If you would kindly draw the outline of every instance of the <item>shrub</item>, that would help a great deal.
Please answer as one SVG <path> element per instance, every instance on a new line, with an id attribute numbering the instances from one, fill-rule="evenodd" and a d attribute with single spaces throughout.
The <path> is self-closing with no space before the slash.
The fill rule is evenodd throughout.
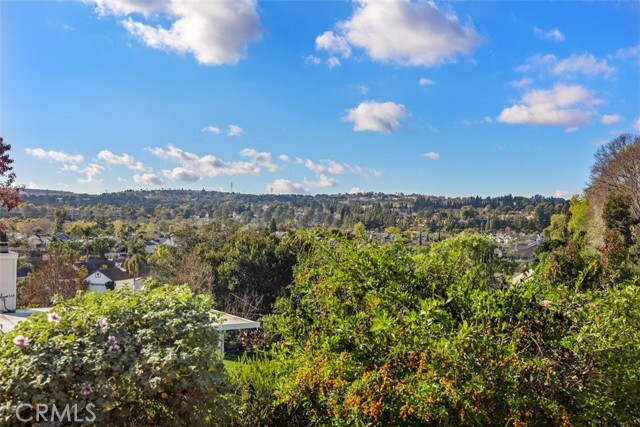
<path id="1" fill-rule="evenodd" d="M 478 236 L 462 236 L 443 242 L 426 254 L 413 255 L 402 243 L 379 247 L 342 241 L 332 247 L 324 242 L 299 268 L 289 296 L 278 301 L 276 314 L 262 319 L 266 329 L 275 334 L 274 355 L 282 368 L 274 394 L 280 402 L 303 408 L 315 424 L 326 426 L 378 425 L 437 426 L 515 425 L 635 425 L 639 418 L 640 397 L 638 350 L 640 342 L 640 288 L 632 283 L 613 289 L 581 291 L 578 278 L 564 286 L 547 282 L 539 276 L 518 285 L 497 288 L 490 285 L 491 245 Z"/>
<path id="2" fill-rule="evenodd" d="M 59 409 L 67 405 L 76 405 L 80 414 L 85 413 L 89 419 L 95 412 L 97 425 L 204 425 L 219 424 L 226 412 L 222 396 L 228 390 L 217 347 L 218 333 L 212 324 L 216 319 L 212 312 L 213 300 L 202 295 L 194 296 L 188 288 L 165 286 L 135 293 L 127 290 L 99 293 L 80 293 L 73 299 L 59 301 L 50 314 L 37 314 L 22 322 L 0 341 L 0 425 L 18 425 L 16 410 L 21 403 L 55 405 Z M 21 418 L 28 418 L 32 415 L 25 406 Z"/>
<path id="3" fill-rule="evenodd" d="M 309 421 L 305 416 L 290 410 L 291 408 L 285 405 L 279 405 L 276 401 L 275 395 L 276 385 L 282 374 L 281 364 L 276 360 L 257 354 L 250 356 L 246 354 L 241 356 L 237 363 L 229 364 L 227 370 L 233 393 L 230 414 L 231 418 L 230 425 L 239 427 L 278 426 L 309 426 Z"/>

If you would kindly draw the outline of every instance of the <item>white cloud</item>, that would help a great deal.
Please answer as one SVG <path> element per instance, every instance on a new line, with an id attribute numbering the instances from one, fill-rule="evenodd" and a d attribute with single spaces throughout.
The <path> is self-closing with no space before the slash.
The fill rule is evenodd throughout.
<path id="1" fill-rule="evenodd" d="M 441 157 L 442 156 L 438 153 L 434 152 L 428 152 L 426 153 L 425 153 L 421 156 L 431 159 L 440 159 Z"/>
<path id="2" fill-rule="evenodd" d="M 369 88 L 368 87 L 364 85 L 360 85 L 359 87 L 358 85 L 358 89 L 361 94 L 365 95 L 369 92 Z"/>
<path id="3" fill-rule="evenodd" d="M 531 78 L 527 77 L 523 77 L 522 79 L 515 81 L 513 81 L 509 82 L 509 85 L 516 88 L 525 88 L 529 86 L 533 81 Z"/>
<path id="4" fill-rule="evenodd" d="M 272 154 L 268 152 L 258 152 L 254 149 L 244 148 L 239 154 L 244 157 L 248 157 L 252 162 L 267 169 L 271 172 L 274 172 L 278 170 L 278 166 L 274 163 L 272 158 Z"/>
<path id="5" fill-rule="evenodd" d="M 316 49 L 325 50 L 332 54 L 339 54 L 346 58 L 350 56 L 353 47 L 362 48 L 372 60 L 385 63 L 389 62 L 405 66 L 434 66 L 454 61 L 458 55 L 470 55 L 482 41 L 470 23 L 462 25 L 453 11 L 441 11 L 433 2 L 424 0 L 399 0 L 395 1 L 355 0 L 355 9 L 351 19 L 337 23 L 334 31 L 327 31 L 316 38 Z"/>
<path id="6" fill-rule="evenodd" d="M 84 161 L 84 157 L 81 155 L 71 155 L 67 153 L 60 151 L 50 150 L 46 151 L 40 148 L 26 148 L 26 153 L 39 159 L 46 160 L 51 160 L 62 163 L 69 164 L 76 164 L 80 163 Z"/>
<path id="7" fill-rule="evenodd" d="M 278 157 L 280 161 L 287 163 L 291 161 L 291 158 L 289 156 L 285 154 L 282 154 Z"/>
<path id="8" fill-rule="evenodd" d="M 524 94 L 519 104 L 503 109 L 497 120 L 504 123 L 521 124 L 559 125 L 572 127 L 589 123 L 592 113 L 590 107 L 601 102 L 588 90 L 578 85 L 567 85 L 558 84 L 551 89 L 543 90 L 532 90 Z"/>
<path id="9" fill-rule="evenodd" d="M 307 159 L 305 163 L 305 167 L 313 172 L 318 175 L 323 174 L 333 174 L 335 175 L 344 173 L 344 167 L 340 164 L 332 160 L 326 160 L 319 163 L 315 163 L 311 160 Z"/>
<path id="10" fill-rule="evenodd" d="M 548 68 L 549 65 L 557 62 L 556 56 L 552 54 L 543 55 L 537 54 L 529 58 L 528 58 L 525 64 L 519 66 L 515 68 L 515 71 L 522 72 L 528 72 L 537 69 L 541 69 Z"/>
<path id="11" fill-rule="evenodd" d="M 163 175 L 171 180 L 193 182 L 206 177 L 229 176 L 248 174 L 251 175 L 259 175 L 262 171 L 262 166 L 272 171 L 277 169 L 277 166 L 273 164 L 270 153 L 260 153 L 250 149 L 245 149 L 240 153 L 245 157 L 249 157 L 251 161 L 240 161 L 228 162 L 211 155 L 199 156 L 193 153 L 187 152 L 173 146 L 169 145 L 167 150 L 157 147 L 147 149 L 158 158 L 179 164 L 179 166 L 169 170 L 162 170 Z"/>
<path id="12" fill-rule="evenodd" d="M 332 56 L 328 58 L 327 63 L 328 67 L 331 69 L 341 65 L 340 59 L 334 56 Z"/>
<path id="13" fill-rule="evenodd" d="M 353 187 L 348 190 L 347 194 L 362 194 L 366 192 L 361 188 L 359 187 Z"/>
<path id="14" fill-rule="evenodd" d="M 191 170 L 181 167 L 177 167 L 170 170 L 163 170 L 162 172 L 164 176 L 172 180 L 176 181 L 195 182 L 208 175 L 202 175 L 195 171 Z"/>
<path id="15" fill-rule="evenodd" d="M 302 184 L 296 183 L 286 179 L 276 179 L 267 185 L 267 192 L 274 194 L 305 194 L 306 192 Z"/>
<path id="16" fill-rule="evenodd" d="M 575 194 L 569 191 L 560 190 L 556 190 L 553 195 L 558 198 L 562 198 L 566 199 L 572 196 Z"/>
<path id="17" fill-rule="evenodd" d="M 516 68 L 516 71 L 522 72 L 526 72 L 538 70 L 562 77 L 572 78 L 579 74 L 591 77 L 601 75 L 606 78 L 612 78 L 616 72 L 615 68 L 610 66 L 605 59 L 598 60 L 593 54 L 583 54 L 581 55 L 573 54 L 564 59 L 558 59 L 555 55 L 551 54 L 543 55 L 538 54 L 529 58 L 526 63 Z"/>
<path id="18" fill-rule="evenodd" d="M 244 132 L 244 129 L 236 125 L 230 124 L 228 127 L 228 136 L 237 137 L 241 136 Z"/>
<path id="19" fill-rule="evenodd" d="M 41 187 L 34 183 L 30 181 L 25 186 L 26 189 L 40 189 Z"/>
<path id="20" fill-rule="evenodd" d="M 134 174 L 133 179 L 136 183 L 146 185 L 159 185 L 164 184 L 162 180 L 158 175 L 151 173 L 146 173 L 142 174 Z"/>
<path id="21" fill-rule="evenodd" d="M 115 154 L 108 150 L 101 150 L 98 155 L 98 159 L 102 160 L 108 163 L 127 167 L 129 169 L 137 171 L 149 172 L 150 170 L 144 166 L 143 162 L 135 161 L 134 157 L 126 153 L 119 156 Z"/>
<path id="22" fill-rule="evenodd" d="M 304 179 L 304 183 L 307 188 L 305 189 L 308 191 L 319 189 L 335 187 L 340 183 L 336 178 L 329 177 L 323 174 L 319 174 L 315 180 L 310 180 Z"/>
<path id="23" fill-rule="evenodd" d="M 639 132 L 640 132 L 640 117 L 638 117 L 632 124 L 633 129 Z"/>
<path id="24" fill-rule="evenodd" d="M 628 48 L 623 48 L 618 50 L 614 56 L 616 58 L 620 59 L 635 58 L 640 59 L 640 43 L 636 45 Z"/>
<path id="25" fill-rule="evenodd" d="M 322 63 L 322 59 L 318 57 L 311 55 L 307 55 L 309 56 L 304 57 L 304 62 L 310 64 L 316 65 L 320 65 Z"/>
<path id="26" fill-rule="evenodd" d="M 220 134 L 220 128 L 212 125 L 210 125 L 202 129 L 202 132 L 209 132 L 215 134 Z"/>
<path id="27" fill-rule="evenodd" d="M 152 48 L 193 54 L 198 62 L 208 65 L 235 64 L 245 56 L 248 43 L 260 40 L 262 31 L 258 17 L 256 0 L 211 1 L 193 0 L 82 0 L 86 3 L 95 4 L 97 13 L 104 16 L 110 14 L 125 18 L 120 21 L 127 31 Z M 141 15 L 149 20 L 156 20 L 156 25 L 135 20 Z M 165 19 L 171 21 L 170 28 L 165 28 L 162 24 Z"/>
<path id="28" fill-rule="evenodd" d="M 565 37 L 563 33 L 559 30 L 555 28 L 548 31 L 544 31 L 537 27 L 533 27 L 533 31 L 536 36 L 542 39 L 557 41 L 564 41 Z"/>
<path id="29" fill-rule="evenodd" d="M 86 175 L 84 179 L 80 178 L 76 180 L 82 184 L 93 184 L 102 182 L 102 180 L 96 178 L 107 170 L 102 166 L 97 164 L 91 163 L 85 167 L 81 167 L 75 164 L 70 165 L 68 164 L 63 165 L 61 170 L 66 171 L 72 171 L 81 174 Z"/>
<path id="30" fill-rule="evenodd" d="M 565 129 L 565 133 L 571 133 L 575 132 L 579 130 L 579 127 L 575 126 L 570 126 L 572 127 L 568 127 Z"/>
<path id="31" fill-rule="evenodd" d="M 400 129 L 400 120 L 407 116 L 404 105 L 391 102 L 387 102 L 381 103 L 373 101 L 365 101 L 360 104 L 354 109 L 347 110 L 348 114 L 343 120 L 354 123 L 353 131 L 376 131 L 388 133 L 393 133 Z"/>
<path id="32" fill-rule="evenodd" d="M 342 36 L 335 35 L 333 31 L 326 31 L 315 39 L 316 50 L 323 50 L 327 51 L 332 54 L 339 54 L 344 58 L 348 58 L 351 54 L 351 48 L 346 38 Z"/>
<path id="33" fill-rule="evenodd" d="M 378 177 L 382 176 L 382 172 L 379 171 L 375 169 L 371 169 L 362 167 L 357 165 L 356 166 L 352 166 L 348 164 L 345 163 L 344 166 L 348 171 L 354 174 L 363 176 L 367 178 L 370 177 Z"/>
<path id="34" fill-rule="evenodd" d="M 619 123 L 622 119 L 620 115 L 611 115 L 605 114 L 601 116 L 601 121 L 602 123 L 607 125 L 612 124 Z"/>
<path id="35" fill-rule="evenodd" d="M 557 75 L 566 75 L 583 74 L 589 76 L 593 76 L 601 74 L 607 78 L 611 78 L 615 72 L 615 68 L 608 65 L 606 60 L 599 60 L 590 54 L 578 55 L 574 54 L 569 57 L 559 62 L 552 67 L 552 72 Z"/>
<path id="36" fill-rule="evenodd" d="M 426 86 L 433 85 L 434 83 L 434 81 L 428 78 L 423 78 L 420 78 L 418 82 L 420 86 Z"/>

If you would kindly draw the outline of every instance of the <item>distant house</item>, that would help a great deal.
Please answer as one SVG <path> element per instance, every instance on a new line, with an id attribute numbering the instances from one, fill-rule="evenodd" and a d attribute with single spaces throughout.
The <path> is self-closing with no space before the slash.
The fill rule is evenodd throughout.
<path id="1" fill-rule="evenodd" d="M 145 249 L 146 253 L 150 254 L 154 252 L 158 246 L 163 245 L 167 246 L 171 246 L 175 245 L 175 240 L 173 236 L 166 238 L 159 237 L 150 240 L 146 242 Z"/>
<path id="2" fill-rule="evenodd" d="M 124 267 L 123 263 L 99 259 L 92 259 L 87 262 L 82 262 L 74 264 L 77 268 L 84 267 L 87 269 L 88 275 L 85 279 L 88 291 L 96 290 L 103 291 L 107 289 L 106 285 L 111 282 L 114 282 L 115 289 L 119 289 L 123 287 L 127 286 L 135 290 L 141 289 L 143 282 L 142 276 L 135 277 L 128 272 Z"/>
<path id="3" fill-rule="evenodd" d="M 44 235 L 36 234 L 30 237 L 29 236 L 28 243 L 30 248 L 33 249 L 46 249 L 48 246 L 50 242 L 51 238 L 49 235 Z"/>

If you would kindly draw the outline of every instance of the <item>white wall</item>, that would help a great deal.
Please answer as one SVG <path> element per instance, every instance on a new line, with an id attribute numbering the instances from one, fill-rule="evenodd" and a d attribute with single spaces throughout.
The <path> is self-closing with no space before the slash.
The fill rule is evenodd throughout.
<path id="1" fill-rule="evenodd" d="M 17 264 L 18 254 L 13 252 L 8 253 L 0 253 L 0 293 L 4 295 L 11 295 L 13 296 L 6 299 L 6 308 L 9 310 L 16 310 L 16 290 Z M 0 311 L 3 311 L 5 308 L 4 304 L 0 300 Z"/>

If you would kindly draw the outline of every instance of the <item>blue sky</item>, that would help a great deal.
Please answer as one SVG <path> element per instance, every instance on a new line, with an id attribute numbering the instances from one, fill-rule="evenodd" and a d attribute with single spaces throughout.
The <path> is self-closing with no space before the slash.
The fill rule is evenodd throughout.
<path id="1" fill-rule="evenodd" d="M 624 132 L 640 132 L 640 9 L 636 2 L 489 2 L 361 1 L 139 0 L 23 1 L 0 1 L 1 60 L 0 71 L 0 132 L 11 145 L 19 181 L 31 187 L 96 193 L 134 188 L 230 189 L 248 193 L 336 193 L 370 191 L 455 195 L 569 195 L 582 190 L 597 146 Z"/>

